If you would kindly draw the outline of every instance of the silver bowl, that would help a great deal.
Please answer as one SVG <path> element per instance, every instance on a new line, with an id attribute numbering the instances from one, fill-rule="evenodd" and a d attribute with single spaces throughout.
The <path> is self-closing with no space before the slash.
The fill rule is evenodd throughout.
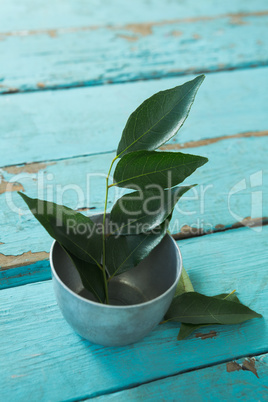
<path id="1" fill-rule="evenodd" d="M 106 346 L 121 346 L 137 342 L 145 336 L 162 320 L 172 301 L 182 270 L 182 259 L 178 246 L 170 235 L 166 234 L 157 247 L 136 267 L 112 279 L 109 283 L 109 297 L 111 305 L 102 304 L 95 302 L 91 293 L 84 288 L 79 275 L 71 260 L 59 243 L 54 241 L 51 248 L 50 260 L 54 289 L 57 301 L 64 317 L 74 330 L 84 338 L 94 343 Z"/>

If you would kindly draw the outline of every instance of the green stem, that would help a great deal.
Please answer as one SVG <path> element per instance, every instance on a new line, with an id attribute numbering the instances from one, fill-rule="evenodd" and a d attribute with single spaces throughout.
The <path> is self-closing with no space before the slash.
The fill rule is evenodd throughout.
<path id="1" fill-rule="evenodd" d="M 106 214 L 108 198 L 108 191 L 110 186 L 108 184 L 110 173 L 113 165 L 118 156 L 117 156 L 112 160 L 106 179 L 106 188 L 105 201 L 103 217 L 103 231 L 102 235 L 103 245 L 103 251 L 102 266 L 105 290 L 106 300 L 106 304 L 109 304 L 108 287 L 107 282 L 106 271 L 105 266 L 106 268 L 106 261 L 105 242 L 105 228 Z"/>

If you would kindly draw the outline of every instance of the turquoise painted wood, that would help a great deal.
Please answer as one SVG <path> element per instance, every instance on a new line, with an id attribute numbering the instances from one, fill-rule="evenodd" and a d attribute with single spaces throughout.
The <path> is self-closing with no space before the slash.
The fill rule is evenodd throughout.
<path id="1" fill-rule="evenodd" d="M 229 228 L 248 217 L 253 219 L 265 217 L 268 222 L 268 192 L 267 179 L 268 175 L 267 166 L 262 162 L 266 159 L 268 142 L 266 137 L 255 138 L 245 138 L 224 140 L 202 147 L 187 149 L 183 151 L 208 157 L 210 162 L 196 172 L 186 184 L 199 183 L 199 186 L 184 196 L 176 206 L 170 226 L 170 232 L 175 233 L 183 231 L 186 225 L 200 229 L 205 233 Z M 86 212 L 88 214 L 103 212 L 104 204 L 105 178 L 114 153 L 87 157 L 73 158 L 46 165 L 35 165 L 42 167 L 39 172 L 31 174 L 24 172 L 14 175 L 3 170 L 3 176 L 6 182 L 13 181 L 22 185 L 25 192 L 32 197 L 38 197 L 66 205 L 75 209 L 86 207 L 95 208 Z M 28 263 L 29 253 L 49 252 L 52 240 L 28 210 L 22 199 L 14 192 L 7 192 L 0 195 L 0 241 L 5 244 L 0 245 L 0 253 L 9 256 L 18 256 L 25 253 L 20 259 L 19 265 L 26 264 L 20 270 L 20 274 L 26 276 L 24 280 L 33 280 L 29 275 L 29 264 L 41 259 L 39 254 Z M 110 191 L 109 210 L 116 199 L 123 194 L 123 190 L 118 188 Z M 2 271 L 10 267 L 10 261 L 0 255 L 0 264 Z M 7 278 L 5 273 L 0 285 L 7 286 Z M 10 284 L 18 273 L 10 271 Z M 39 277 L 39 272 L 33 265 L 33 275 Z M 40 267 L 47 271 L 47 265 Z M 256 232 L 261 229 L 255 228 Z"/>
<path id="2" fill-rule="evenodd" d="M 250 12 L 204 18 L 200 17 L 192 21 L 181 19 L 180 14 L 174 14 L 169 22 L 164 12 L 160 21 L 150 18 L 147 22 L 139 25 L 105 26 L 73 28 L 65 30 L 61 28 L 46 32 L 26 32 L 0 35 L 0 52 L 6 56 L 1 60 L 0 75 L 0 91 L 4 93 L 69 87 L 99 85 L 109 83 L 119 83 L 140 80 L 182 75 L 192 73 L 243 68 L 268 65 L 268 38 L 266 34 L 268 26 L 268 10 L 258 13 Z"/>
<path id="3" fill-rule="evenodd" d="M 92 399 L 97 402 L 106 401 L 126 402 L 143 400 L 150 401 L 164 400 L 201 401 L 218 401 L 241 400 L 262 401 L 267 400 L 268 376 L 268 354 L 253 357 L 240 359 L 236 362 L 241 368 L 245 361 L 253 361 L 259 378 L 252 372 L 240 369 L 239 371 L 229 372 L 227 370 L 228 363 L 224 363 L 216 366 L 198 370 L 192 372 L 179 375 L 139 386 L 132 389 L 113 393 Z"/>
<path id="4" fill-rule="evenodd" d="M 268 347 L 267 308 L 267 240 L 268 228 L 264 227 L 261 233 L 256 233 L 250 229 L 239 229 L 179 242 L 184 259 L 184 263 L 197 290 L 210 294 L 224 292 L 236 289 L 241 300 L 264 315 L 264 319 L 258 319 L 236 326 L 206 328 L 199 332 L 207 333 L 211 329 L 217 332 L 217 337 L 203 340 L 192 335 L 190 339 L 179 342 L 176 339 L 178 328 L 177 324 L 167 324 L 159 326 L 141 342 L 127 347 L 107 348 L 88 343 L 75 334 L 62 317 L 54 298 L 51 281 L 26 285 L 0 291 L 1 319 L 0 368 L 1 374 L 0 379 L 1 399 L 6 400 L 34 400 L 49 400 L 53 401 L 66 400 L 78 400 L 114 392 L 172 375 L 224 362 L 244 356 L 264 354 Z M 234 378 L 236 373 L 230 373 Z"/>
<path id="5" fill-rule="evenodd" d="M 141 102 L 156 92 L 179 85 L 194 76 L 157 80 L 145 82 L 67 90 L 51 91 L 25 94 L 7 95 L 0 97 L 0 106 L 1 114 L 6 118 L 0 119 L 1 145 L 1 166 L 37 161 L 44 161 L 71 157 L 79 155 L 99 153 L 115 150 L 128 117 Z M 268 94 L 266 88 L 268 73 L 268 68 L 260 68 L 229 72 L 208 74 L 198 93 L 188 119 L 173 141 L 181 143 L 247 132 L 267 130 L 267 114 L 264 105 L 268 104 Z"/>
<path id="6" fill-rule="evenodd" d="M 120 401 L 149 400 L 267 400 L 267 377 L 268 327 L 267 288 L 268 226 L 260 227 L 261 221 L 267 223 L 267 160 L 268 46 L 267 35 L 268 13 L 266 0 L 235 0 L 198 2 L 194 0 L 138 0 L 131 2 L 120 0 L 85 0 L 31 1 L 2 0 L 0 16 L 0 134 L 0 317 L 0 399 L 4 401 L 49 401 L 103 399 Z M 64 193 L 63 202 L 88 214 L 103 211 L 103 177 L 90 177 L 90 199 L 87 198 L 87 173 L 106 173 L 128 116 L 143 100 L 157 91 L 178 85 L 193 77 L 198 71 L 208 71 L 207 77 L 199 92 L 189 118 L 176 138 L 167 145 L 172 151 L 185 143 L 183 151 L 208 156 L 211 162 L 196 173 L 192 180 L 203 185 L 197 188 L 196 198 L 182 200 L 173 220 L 179 220 L 179 227 L 170 227 L 174 234 L 185 224 L 219 232 L 178 241 L 186 268 L 196 290 L 210 295 L 236 289 L 241 301 L 263 314 L 263 319 L 256 319 L 237 326 L 204 328 L 197 331 L 207 335 L 213 329 L 215 337 L 204 339 L 194 333 L 185 341 L 177 342 L 178 325 L 174 323 L 160 325 L 148 336 L 137 344 L 120 348 L 108 348 L 88 343 L 75 334 L 62 317 L 56 304 L 51 283 L 48 256 L 51 239 L 31 216 L 9 210 L 13 199 L 17 207 L 24 208 L 15 192 L 6 192 L 9 180 L 15 180 L 14 190 L 22 189 L 31 196 L 37 195 L 37 183 L 43 183 L 39 197 L 51 199 L 66 185 L 75 184 L 79 197 L 70 189 Z M 241 366 L 248 356 L 255 356 L 255 365 L 259 378 L 252 372 L 243 370 L 227 372 L 227 363 L 233 360 Z M 248 216 L 257 227 L 234 229 L 238 221 Z"/>
<path id="7" fill-rule="evenodd" d="M 25 261 L 25 265 L 21 266 L 17 263 L 18 267 L 6 269 L 0 268 L 0 289 L 5 289 L 11 287 L 19 286 L 34 282 L 47 280 L 52 278 L 51 277 L 49 261 L 50 260 L 46 259 L 32 263 Z M 24 260 L 27 260 L 26 256 Z"/>
<path id="8" fill-rule="evenodd" d="M 166 19 L 183 18 L 206 16 L 211 16 L 228 13 L 249 12 L 254 12 L 261 11 L 267 8 L 267 4 L 265 0 L 256 0 L 253 2 L 250 0 L 227 0 L 223 2 L 219 0 L 209 0 L 205 2 L 197 2 L 194 0 L 167 0 L 160 2 L 157 0 L 138 0 L 126 3 L 124 0 L 102 0 L 101 7 L 98 0 L 92 0 L 89 2 L 85 0 L 71 0 L 67 2 L 63 0 L 59 0 L 55 2 L 51 0 L 44 2 L 41 0 L 36 0 L 33 4 L 32 0 L 24 0 L 22 3 L 15 0 L 3 0 L 1 3 L 0 28 L 1 32 L 5 32 L 22 30 L 53 29 L 58 27 L 62 28 L 79 27 L 91 25 L 116 24 L 162 20 L 164 15 Z"/>

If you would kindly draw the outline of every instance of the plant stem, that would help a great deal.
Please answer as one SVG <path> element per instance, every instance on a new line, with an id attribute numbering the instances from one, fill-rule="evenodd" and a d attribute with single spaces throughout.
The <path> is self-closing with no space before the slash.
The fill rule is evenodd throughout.
<path id="1" fill-rule="evenodd" d="M 105 228 L 106 214 L 108 198 L 108 191 L 110 186 L 108 184 L 110 173 L 113 165 L 118 156 L 117 156 L 112 160 L 106 179 L 106 186 L 105 201 L 103 217 L 103 230 L 102 234 L 103 246 L 102 265 L 103 274 L 105 290 L 106 300 L 106 304 L 109 304 L 108 288 L 106 274 L 106 262 L 105 243 Z"/>

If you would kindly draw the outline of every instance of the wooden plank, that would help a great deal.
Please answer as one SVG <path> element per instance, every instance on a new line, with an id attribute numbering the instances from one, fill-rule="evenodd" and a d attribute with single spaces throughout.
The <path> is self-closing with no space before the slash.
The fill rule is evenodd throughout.
<path id="1" fill-rule="evenodd" d="M 31 263 L 31 262 L 27 261 L 27 257 L 23 256 L 24 264 L 22 265 L 15 259 L 16 264 L 18 264 L 18 267 L 15 267 L 4 270 L 0 269 L 0 289 L 5 289 L 11 287 L 19 286 L 24 285 L 30 283 L 42 281 L 46 280 L 51 279 L 50 267 L 48 257 L 44 260 L 35 261 Z"/>
<path id="2" fill-rule="evenodd" d="M 81 0 L 59 1 L 55 2 L 51 0 L 45 2 L 36 0 L 33 7 L 33 0 L 24 0 L 22 3 L 15 0 L 3 0 L 1 3 L 0 26 L 0 32 L 24 30 L 48 29 L 74 27 L 81 27 L 95 24 L 100 25 L 104 23 L 115 24 L 138 22 L 142 22 L 166 19 L 172 19 L 175 17 L 185 18 L 197 16 L 209 16 L 227 13 L 262 11 L 267 5 L 265 0 L 237 0 L 213 1 L 213 7 L 210 3 L 204 2 L 197 2 L 194 0 L 184 0 L 179 2 L 175 0 L 168 0 L 160 2 L 153 0 L 148 1 L 144 0 L 138 0 L 126 3 L 124 0 L 102 0 L 101 7 L 98 0 L 85 1 Z"/>
<path id="3" fill-rule="evenodd" d="M 163 400 L 179 400 L 188 401 L 192 400 L 197 401 L 206 401 L 242 399 L 248 401 L 258 400 L 263 401 L 267 399 L 268 377 L 268 355 L 264 354 L 256 357 L 248 357 L 207 368 L 167 378 L 127 390 L 93 398 L 96 402 L 107 401 L 129 401 L 127 402 L 142 400 L 150 401 Z M 255 368 L 257 375 L 253 372 Z M 235 370 L 230 372 L 229 370 Z"/>
<path id="4" fill-rule="evenodd" d="M 39 93 L 8 95 L 0 97 L 0 107 L 1 113 L 4 118 L 0 119 L 0 130 L 2 134 L 0 166 L 10 165 L 28 162 L 52 160 L 80 155 L 110 151 L 116 149 L 123 129 L 128 117 L 141 102 L 156 92 L 179 85 L 193 77 L 181 77 L 174 79 L 167 79 L 144 82 L 59 91 L 50 91 Z M 212 74 L 208 74 L 199 91 L 189 117 L 179 133 L 171 143 L 196 141 L 240 133 L 267 130 L 267 113 L 264 105 L 268 104 L 268 95 L 265 84 L 268 76 L 268 68 Z"/>
<path id="5" fill-rule="evenodd" d="M 143 23 L 134 24 L 89 26 L 78 28 L 57 28 L 52 30 L 26 31 L 0 34 L 0 52 L 6 56 L 1 60 L 0 75 L 1 82 L 0 92 L 4 93 L 98 85 L 108 83 L 117 83 L 174 76 L 209 71 L 218 71 L 255 66 L 268 66 L 268 38 L 266 34 L 268 23 L 268 12 L 265 8 L 263 11 L 228 14 L 190 19 L 173 16 L 169 21 L 163 16 L 161 21 L 149 20 Z"/>
<path id="6" fill-rule="evenodd" d="M 107 348 L 91 344 L 77 336 L 63 319 L 55 301 L 51 281 L 32 284 L 0 291 L 1 317 L 0 370 L 2 374 L 0 378 L 1 396 L 3 400 L 31 400 L 33 394 L 36 400 L 78 400 L 114 392 L 172 375 L 214 364 L 219 364 L 243 356 L 258 355 L 268 351 L 267 322 L 267 249 L 268 227 L 264 227 L 262 232 L 256 233 L 249 229 L 240 229 L 180 242 L 185 265 L 197 290 L 202 291 L 208 294 L 225 292 L 236 288 L 241 301 L 264 315 L 264 319 L 256 319 L 238 326 L 226 327 L 212 327 L 216 332 L 216 338 L 202 339 L 193 335 L 191 339 L 179 342 L 175 339 L 178 332 L 177 324 L 171 323 L 159 326 L 141 342 L 127 347 Z M 230 373 L 234 378 L 237 373 Z M 198 331 L 206 333 L 207 329 Z"/>
<path id="7" fill-rule="evenodd" d="M 186 184 L 199 183 L 200 185 L 183 197 L 176 207 L 170 226 L 171 232 L 185 234 L 191 236 L 201 232 L 207 233 L 234 227 L 241 221 L 245 224 L 253 224 L 257 218 L 264 218 L 264 222 L 268 221 L 268 207 L 267 164 L 265 164 L 268 144 L 266 137 L 252 137 L 223 140 L 206 146 L 183 150 L 183 151 L 208 157 L 210 162 L 193 174 L 191 179 L 187 180 Z M 104 201 L 105 177 L 114 154 L 112 153 L 64 160 L 54 163 L 26 165 L 21 167 L 11 167 L 2 170 L 2 175 L 6 183 L 13 181 L 19 184 L 29 196 L 47 199 L 77 209 L 88 207 L 86 214 L 99 213 L 103 211 Z M 20 197 L 13 191 L 5 191 L 0 197 L 0 241 L 5 244 L 0 244 L 0 270 L 22 267 L 19 274 L 28 276 L 28 266 L 46 258 L 52 241 L 50 237 L 30 213 Z M 123 189 L 110 189 L 109 209 L 117 198 L 121 196 Z M 19 273 L 10 271 L 10 284 Z M 42 275 L 47 271 L 47 265 L 41 265 Z M 7 278 L 5 273 L 3 279 L 3 286 L 7 285 Z M 33 266 L 33 275 L 40 275 Z M 5 190 L 12 190 L 12 188 L 5 187 Z M 253 220 L 246 221 L 249 216 Z M 258 226 L 255 231 L 262 230 Z"/>

